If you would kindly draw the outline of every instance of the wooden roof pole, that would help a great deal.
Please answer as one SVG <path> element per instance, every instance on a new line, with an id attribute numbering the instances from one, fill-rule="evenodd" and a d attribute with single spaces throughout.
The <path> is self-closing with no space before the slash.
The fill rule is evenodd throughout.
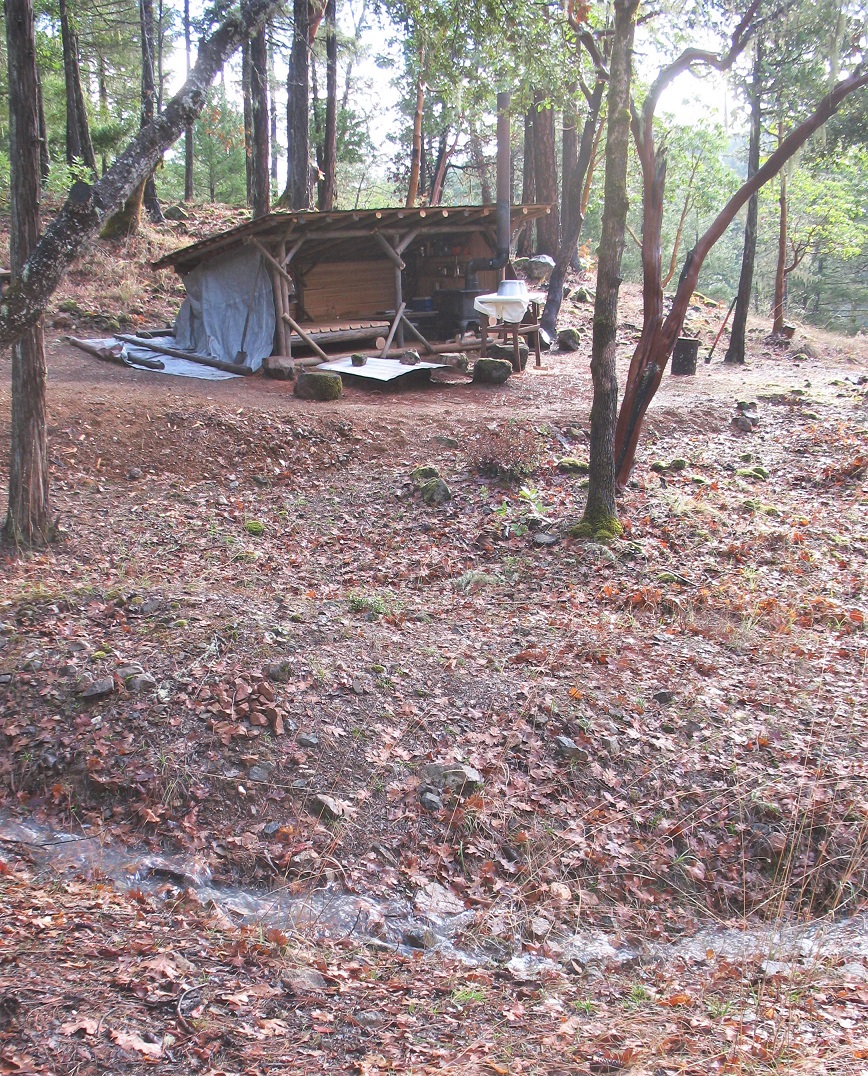
<path id="1" fill-rule="evenodd" d="M 276 329 L 277 343 L 280 355 L 292 356 L 285 324 L 282 317 L 283 313 L 288 312 L 288 296 L 286 283 L 282 277 L 272 266 L 271 270 L 273 294 L 276 316 Z M 283 261 L 286 246 L 285 241 L 281 240 L 278 246 L 278 258 Z"/>

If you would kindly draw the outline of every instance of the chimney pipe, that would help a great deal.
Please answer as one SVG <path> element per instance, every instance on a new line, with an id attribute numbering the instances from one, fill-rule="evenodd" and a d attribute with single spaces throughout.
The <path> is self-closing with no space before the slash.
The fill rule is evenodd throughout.
<path id="1" fill-rule="evenodd" d="M 510 211 L 511 199 L 510 94 L 506 92 L 497 93 L 497 134 L 496 219 L 497 229 L 495 257 L 471 259 L 467 265 L 465 281 L 465 290 L 479 290 L 477 275 L 479 270 L 500 270 L 506 265 L 509 258 L 511 234 L 511 215 Z"/>

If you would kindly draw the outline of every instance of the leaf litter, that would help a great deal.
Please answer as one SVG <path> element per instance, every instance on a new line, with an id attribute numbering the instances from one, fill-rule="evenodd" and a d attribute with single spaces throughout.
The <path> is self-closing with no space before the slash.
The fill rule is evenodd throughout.
<path id="1" fill-rule="evenodd" d="M 28 843 L 3 843 L 0 1006 L 5 1071 L 700 1072 L 782 1067 L 858 1072 L 867 981 L 857 938 L 848 952 L 736 953 L 724 948 L 714 928 L 857 917 L 865 905 L 865 394 L 842 358 L 812 363 L 808 396 L 792 394 L 806 378 L 781 355 L 756 357 L 735 392 L 754 392 L 760 423 L 752 432 L 734 428 L 734 375 L 721 366 L 691 385 L 669 385 L 653 414 L 635 481 L 621 502 L 624 539 L 607 547 L 585 545 L 564 535 L 581 510 L 581 478 L 558 471 L 561 456 L 584 457 L 588 383 L 575 358 L 551 356 L 545 371 L 482 401 L 473 389 L 451 388 L 448 422 L 430 393 L 352 394 L 339 407 L 318 410 L 278 397 L 270 388 L 164 390 L 165 382 L 135 382 L 140 399 L 129 408 L 126 371 L 100 372 L 96 388 L 80 371 L 81 361 L 58 352 L 51 415 L 55 498 L 64 541 L 48 552 L 8 562 L 0 595 L 0 701 L 5 750 L 0 761 L 5 810 L 53 828 L 136 851 L 164 870 L 153 886 L 119 888 L 109 876 L 43 863 Z M 304 927 L 284 929 L 244 919 L 196 895 L 206 873 L 216 885 L 303 897 L 332 888 L 369 902 L 368 943 L 392 902 L 419 914 L 417 945 L 367 944 L 350 930 L 326 938 Z M 467 445 L 491 423 L 533 437 L 541 460 L 520 486 L 478 474 Z M 485 958 L 473 965 L 432 947 L 424 896 L 440 891 L 465 914 L 454 943 Z M 450 483 L 453 499 L 436 510 L 415 498 L 409 475 L 431 462 Z M 709 939 L 707 950 L 677 947 L 694 936 Z"/>

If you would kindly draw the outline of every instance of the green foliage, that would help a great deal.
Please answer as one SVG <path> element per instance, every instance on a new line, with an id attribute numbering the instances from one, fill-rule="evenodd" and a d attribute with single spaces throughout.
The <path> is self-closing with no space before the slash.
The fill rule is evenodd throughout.
<path id="1" fill-rule="evenodd" d="M 208 201 L 239 205 L 246 203 L 246 174 L 243 115 L 233 102 L 228 99 L 224 85 L 216 85 L 209 90 L 205 106 L 194 127 L 194 186 L 198 196 Z M 184 180 L 183 152 L 181 146 L 165 168 L 167 193 L 176 198 L 182 197 Z"/>

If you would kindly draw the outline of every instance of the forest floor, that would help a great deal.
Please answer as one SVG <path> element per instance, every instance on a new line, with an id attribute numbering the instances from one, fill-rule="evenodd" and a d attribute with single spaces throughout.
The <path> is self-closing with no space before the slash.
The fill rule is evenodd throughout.
<path id="1" fill-rule="evenodd" d="M 47 551 L 0 558 L 0 1072 L 100 1073 L 553 1073 L 868 1072 L 867 640 L 868 344 L 802 328 L 782 347 L 754 324 L 745 368 L 702 363 L 726 310 L 699 302 L 690 317 L 703 342 L 696 378 L 666 377 L 649 415 L 633 480 L 618 504 L 626 535 L 605 547 L 568 536 L 583 507 L 583 476 L 558 469 L 563 456 L 586 461 L 590 387 L 587 346 L 491 388 L 449 380 L 388 393 L 350 387 L 335 404 L 301 403 L 286 385 L 257 378 L 204 382 L 104 365 L 63 343 L 62 331 L 99 335 L 124 313 L 151 324 L 172 316 L 176 283 L 126 268 L 129 248 L 102 246 L 57 297 L 48 324 L 51 479 L 61 539 Z M 419 464 L 438 467 L 452 500 L 427 507 L 409 477 Z M 625 286 L 619 362 L 626 365 L 640 320 L 638 290 Z M 590 339 L 591 305 L 566 302 L 563 317 Z M 139 260 L 177 242 L 168 231 L 138 241 Z M 526 469 L 515 481 L 485 470 L 493 455 Z M 738 401 L 757 405 L 753 433 L 734 426 Z M 0 438 L 8 438 L 8 373 L 0 382 Z"/>

